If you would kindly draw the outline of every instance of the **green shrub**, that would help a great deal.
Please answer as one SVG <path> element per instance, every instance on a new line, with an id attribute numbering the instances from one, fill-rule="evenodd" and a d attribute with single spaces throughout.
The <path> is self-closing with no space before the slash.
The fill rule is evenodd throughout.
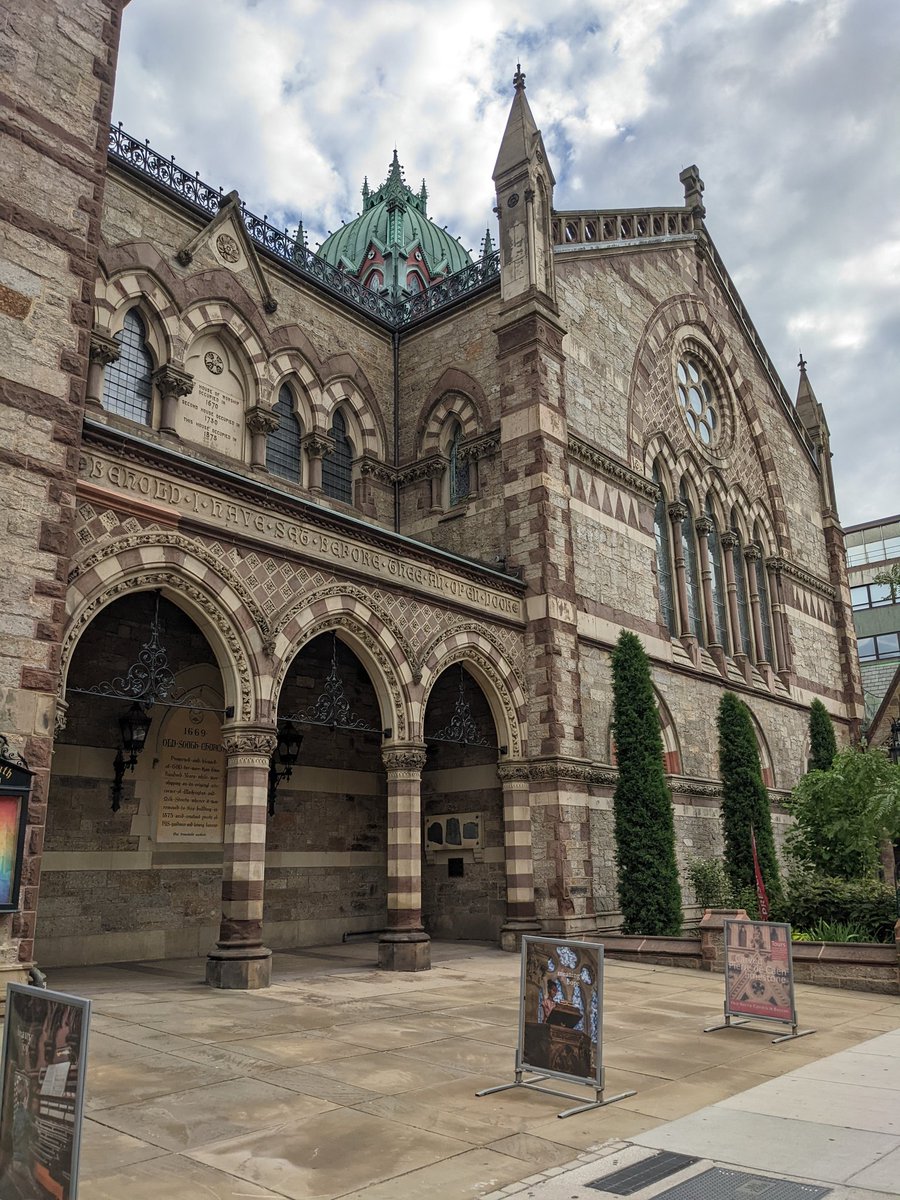
<path id="1" fill-rule="evenodd" d="M 820 921 L 808 931 L 810 941 L 833 942 L 864 942 L 870 940 L 865 929 L 858 925 L 841 922 Z"/>
<path id="2" fill-rule="evenodd" d="M 703 908 L 730 908 L 734 906 L 731 886 L 722 860 L 714 857 L 706 858 L 697 857 L 690 860 L 686 866 L 686 874 L 694 892 L 697 904 Z"/>
<path id="3" fill-rule="evenodd" d="M 614 794 L 614 827 L 618 873 L 618 896 L 623 915 L 623 932 L 676 937 L 682 929 L 682 902 L 675 854 L 673 809 L 664 774 L 662 737 L 647 657 L 639 638 L 624 629 L 612 653 L 614 730 L 618 765 L 618 778 Z"/>
<path id="4" fill-rule="evenodd" d="M 788 921 L 798 930 L 811 931 L 824 925 L 845 925 L 859 931 L 861 941 L 892 941 L 894 924 L 897 918 L 894 892 L 886 884 L 874 879 L 852 880 L 817 875 L 807 871 L 794 871 L 788 877 L 785 897 L 773 914 L 773 919 Z M 816 938 L 812 940 L 844 940 L 836 938 Z"/>

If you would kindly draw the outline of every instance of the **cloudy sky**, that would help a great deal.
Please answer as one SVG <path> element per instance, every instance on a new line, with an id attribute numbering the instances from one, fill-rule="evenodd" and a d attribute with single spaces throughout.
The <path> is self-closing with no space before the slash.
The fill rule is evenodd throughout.
<path id="1" fill-rule="evenodd" d="M 303 219 L 312 245 L 359 211 L 361 179 L 383 182 L 395 144 L 411 185 L 427 178 L 430 216 L 477 250 L 487 224 L 495 231 L 491 174 L 512 94 L 511 79 L 518 58 L 526 73 L 528 94 L 557 178 L 557 209 L 680 204 L 679 170 L 696 161 L 705 180 L 708 227 L 792 397 L 796 391 L 799 347 L 829 420 L 840 509 L 844 524 L 900 513 L 900 0 L 517 0 L 134 0 L 125 11 L 114 114 L 126 129 L 215 186 L 237 188 L 250 209 L 283 226 Z"/>

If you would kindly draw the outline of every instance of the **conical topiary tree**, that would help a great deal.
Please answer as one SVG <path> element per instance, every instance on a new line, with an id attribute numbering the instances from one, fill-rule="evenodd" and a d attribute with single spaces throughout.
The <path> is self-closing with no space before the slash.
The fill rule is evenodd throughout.
<path id="1" fill-rule="evenodd" d="M 830 770 L 837 750 L 834 728 L 830 716 L 823 703 L 816 698 L 811 705 L 809 723 L 810 747 L 810 770 Z"/>
<path id="2" fill-rule="evenodd" d="M 613 723 L 619 775 L 614 796 L 615 837 L 618 869 L 618 889 L 624 932 L 663 936 L 679 935 L 682 924 L 682 902 L 675 854 L 673 811 L 664 773 L 662 737 L 647 657 L 639 639 L 633 633 L 623 631 L 612 654 L 613 688 Z"/>
<path id="3" fill-rule="evenodd" d="M 760 868 L 770 904 L 774 906 L 781 899 L 781 885 L 773 835 L 768 794 L 763 782 L 757 743 L 749 708 L 733 693 L 725 691 L 720 702 L 718 721 L 720 769 L 723 786 L 722 817 L 725 847 L 725 865 L 734 894 L 738 896 L 747 889 L 756 888 L 751 841 L 751 826 L 754 831 Z"/>

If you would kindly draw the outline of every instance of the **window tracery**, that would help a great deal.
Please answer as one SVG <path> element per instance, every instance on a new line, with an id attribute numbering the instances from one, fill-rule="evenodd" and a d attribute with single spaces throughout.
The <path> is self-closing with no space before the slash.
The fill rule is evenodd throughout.
<path id="1" fill-rule="evenodd" d="M 266 467 L 272 473 L 298 483 L 301 479 L 301 446 L 302 430 L 297 416 L 294 410 L 294 399 L 289 387 L 285 384 L 280 389 L 278 399 L 272 409 L 278 419 L 278 427 L 268 434 L 266 442 Z"/>
<path id="2" fill-rule="evenodd" d="M 152 383 L 153 361 L 147 346 L 147 331 L 143 319 L 136 308 L 132 308 L 125 316 L 122 330 L 115 338 L 121 348 L 119 357 L 106 367 L 102 403 L 107 411 L 144 425 L 151 425 L 152 403 Z"/>

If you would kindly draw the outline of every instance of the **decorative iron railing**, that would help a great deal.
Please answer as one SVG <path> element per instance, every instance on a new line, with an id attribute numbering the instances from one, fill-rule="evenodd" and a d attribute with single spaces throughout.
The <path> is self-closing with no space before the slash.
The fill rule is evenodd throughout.
<path id="1" fill-rule="evenodd" d="M 499 278 L 499 251 L 495 251 L 418 293 L 395 301 L 362 285 L 359 281 L 317 255 L 287 230 L 281 230 L 249 211 L 242 202 L 240 208 L 243 223 L 252 241 L 322 288 L 392 328 L 399 328 L 418 321 L 488 286 Z M 127 134 L 119 124 L 110 127 L 108 153 L 112 159 L 208 215 L 215 215 L 225 200 L 222 188 L 215 189 L 177 165 L 173 157 L 167 158 L 152 149 L 147 141 L 141 142 Z"/>
<path id="2" fill-rule="evenodd" d="M 635 209 L 588 212 L 562 212 L 554 215 L 552 234 L 555 245 L 576 245 L 668 237 L 691 233 L 694 229 L 691 209 L 680 207 L 665 209 Z"/>

